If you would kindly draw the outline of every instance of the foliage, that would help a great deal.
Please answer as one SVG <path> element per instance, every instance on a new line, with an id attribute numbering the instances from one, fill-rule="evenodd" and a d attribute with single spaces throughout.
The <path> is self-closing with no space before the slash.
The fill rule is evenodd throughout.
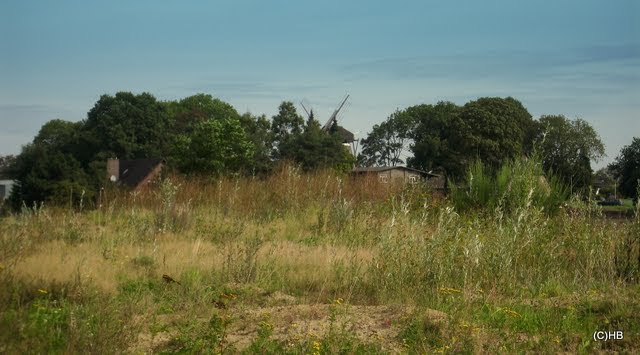
<path id="1" fill-rule="evenodd" d="M 467 175 L 464 187 L 458 187 L 452 184 L 451 198 L 457 209 L 462 211 L 470 209 L 481 209 L 490 210 L 497 209 L 508 215 L 519 212 L 523 208 L 533 207 L 543 209 L 549 213 L 555 213 L 561 205 L 568 197 L 568 192 L 562 183 L 554 176 L 549 174 L 545 177 L 541 163 L 535 157 L 530 159 L 521 158 L 505 164 L 495 173 L 479 160 L 470 166 Z"/>
<path id="2" fill-rule="evenodd" d="M 84 161 L 104 161 L 108 158 L 131 159 L 149 157 L 163 157 L 169 154 L 171 138 L 168 134 L 169 120 L 165 106 L 149 93 L 144 93 L 136 95 L 129 92 L 118 92 L 113 96 L 103 94 L 88 113 L 83 127 L 87 142 L 83 149 L 87 149 L 95 155 L 88 159 L 79 158 Z"/>
<path id="3" fill-rule="evenodd" d="M 273 117 L 272 126 L 272 136 L 274 144 L 273 158 L 280 160 L 287 160 L 298 164 L 306 171 L 329 168 L 333 168 L 343 171 L 349 171 L 353 165 L 354 159 L 346 147 L 342 145 L 342 139 L 338 133 L 329 129 L 329 133 L 322 129 L 319 122 L 314 118 L 313 110 L 305 123 L 297 113 L 291 102 L 283 102 L 280 107 L 279 114 Z"/>
<path id="4" fill-rule="evenodd" d="M 539 148 L 545 170 L 552 171 L 568 186 L 573 190 L 579 191 L 588 188 L 591 184 L 592 177 L 591 160 L 598 161 L 604 154 L 604 146 L 597 133 L 590 124 L 581 119 L 571 120 L 562 115 L 552 116 L 544 115 L 539 120 L 538 133 L 540 141 Z"/>
<path id="5" fill-rule="evenodd" d="M 103 182 L 106 159 L 116 157 L 122 159 L 165 157 L 171 167 L 188 174 L 226 175 L 243 174 L 264 176 L 273 172 L 279 163 L 290 161 L 307 171 L 329 168 L 345 173 L 351 170 L 356 160 L 343 145 L 336 123 L 326 133 L 314 118 L 312 112 L 306 123 L 290 101 L 282 102 L 270 122 L 264 115 L 239 114 L 232 105 L 206 94 L 198 94 L 176 101 L 161 102 L 148 93 L 117 92 L 114 96 L 103 94 L 88 113 L 86 120 L 76 123 L 54 120 L 44 125 L 38 137 L 26 147 L 11 165 L 18 180 L 12 204 L 15 208 L 45 201 L 78 205 L 81 199 L 95 200 Z M 362 153 L 358 158 L 362 165 L 402 165 L 407 146 L 413 155 L 407 159 L 407 165 L 427 171 L 442 170 L 453 180 L 463 179 L 467 168 L 478 159 L 490 169 L 497 169 L 509 161 L 533 154 L 533 141 L 547 129 L 542 148 L 544 169 L 551 170 L 572 186 L 585 187 L 590 181 L 590 160 L 602 156 L 602 145 L 592 127 L 582 120 L 570 121 L 562 116 L 543 116 L 539 122 L 535 121 L 518 100 L 508 98 L 481 98 L 461 106 L 448 102 L 440 102 L 435 105 L 416 105 L 391 114 L 385 122 L 375 126 L 363 143 Z"/>
<path id="6" fill-rule="evenodd" d="M 279 107 L 278 114 L 272 117 L 271 129 L 274 146 L 273 156 L 277 159 L 288 158 L 292 158 L 292 153 L 289 149 L 293 139 L 301 134 L 304 126 L 304 120 L 298 113 L 293 103 L 289 101 L 284 101 Z"/>
<path id="7" fill-rule="evenodd" d="M 181 158 L 178 162 L 178 168 L 184 173 L 205 173 L 217 175 L 228 173 L 239 172 L 247 167 L 253 154 L 253 147 L 246 135 L 237 118 L 222 118 L 220 119 L 209 119 L 196 124 L 191 135 L 182 134 L 178 136 L 175 147 L 176 153 Z"/>
<path id="8" fill-rule="evenodd" d="M 404 112 L 411 117 L 416 124 L 412 134 L 413 144 L 411 148 L 414 155 L 408 162 L 411 167 L 427 170 L 443 168 L 449 177 L 456 179 L 462 178 L 468 166 L 477 159 L 495 169 L 508 161 L 531 151 L 535 123 L 528 112 L 519 101 L 510 97 L 504 98 L 491 98 L 487 97 L 471 101 L 461 107 L 449 102 L 440 102 L 436 105 L 419 105 L 408 108 Z"/>
<path id="9" fill-rule="evenodd" d="M 638 192 L 640 184 L 640 138 L 634 136 L 632 143 L 622 148 L 620 154 L 613 163 L 608 166 L 612 171 L 615 177 L 619 182 L 619 190 L 621 194 L 633 198 L 637 202 L 639 197 Z"/>
<path id="10" fill-rule="evenodd" d="M 360 165 L 367 166 L 394 166 L 405 163 L 401 157 L 408 147 L 409 136 L 413 126 L 414 118 L 411 114 L 406 111 L 396 111 L 384 122 L 378 125 L 374 125 L 372 130 L 366 138 L 362 140 L 362 150 L 361 155 L 358 159 Z"/>
<path id="11" fill-rule="evenodd" d="M 411 149 L 413 155 L 407 162 L 409 166 L 426 171 L 442 169 L 452 178 L 462 177 L 469 157 L 461 148 L 468 135 L 468 129 L 464 126 L 460 116 L 460 107 L 450 102 L 440 102 L 435 105 L 423 105 L 413 106 L 405 110 L 405 114 L 411 116 L 416 123 L 412 136 L 413 142 Z"/>
<path id="12" fill-rule="evenodd" d="M 492 353 L 621 352 L 638 353 L 639 345 L 632 336 L 640 331 L 638 218 L 612 220 L 583 211 L 591 207 L 581 201 L 583 208 L 563 208 L 550 215 L 529 199 L 529 191 L 514 180 L 511 212 L 505 207 L 458 210 L 450 199 L 439 199 L 418 189 L 396 190 L 385 184 L 340 178 L 332 170 L 302 173 L 297 169 L 285 169 L 263 179 L 224 176 L 217 179 L 171 177 L 171 186 L 153 185 L 147 193 L 110 192 L 100 208 L 78 212 L 47 205 L 1 219 L 0 229 L 0 353 L 78 353 L 246 352 L 311 353 Z M 184 207 L 193 222 L 180 229 L 159 229 L 154 221 L 158 213 Z M 593 330 L 624 330 L 625 339 L 613 342 L 592 342 Z M 330 220 L 347 216 L 334 228 L 318 229 L 318 211 L 332 205 L 336 213 L 327 212 Z M 67 229 L 82 230 L 83 237 L 70 244 Z M 177 282 L 163 282 L 164 273 Z"/>
<path id="13" fill-rule="evenodd" d="M 9 178 L 15 175 L 14 168 L 16 159 L 16 155 L 6 155 L 4 156 L 0 156 L 0 179 L 7 178 Z"/>
<path id="14" fill-rule="evenodd" d="M 304 127 L 302 133 L 298 134 L 292 134 L 291 138 L 280 145 L 281 149 L 279 155 L 286 159 L 290 159 L 302 167 L 306 171 L 329 168 L 335 168 L 339 170 L 350 170 L 353 164 L 353 157 L 346 147 L 342 146 L 341 137 L 336 133 L 332 134 L 321 129 L 320 123 L 316 120 L 312 112 Z"/>
<path id="15" fill-rule="evenodd" d="M 463 143 L 463 150 L 468 157 L 476 157 L 489 166 L 495 168 L 499 167 L 504 163 L 527 152 L 526 148 L 531 145 L 529 141 L 533 136 L 534 121 L 525 107 L 517 100 L 511 97 L 503 98 L 482 98 L 467 103 L 460 109 L 460 117 L 463 122 L 462 130 L 466 128 L 467 138 Z"/>
<path id="16" fill-rule="evenodd" d="M 11 204 L 15 209 L 19 209 L 23 202 L 30 204 L 35 201 L 48 201 L 61 204 L 70 204 L 76 207 L 82 198 L 92 199 L 95 195 L 97 182 L 87 170 L 86 164 L 78 159 L 79 153 L 82 149 L 80 136 L 82 135 L 82 124 L 58 120 L 53 120 L 44 124 L 32 143 L 24 146 L 21 153 L 16 159 L 13 167 L 17 181 L 10 198 Z"/>
<path id="17" fill-rule="evenodd" d="M 168 154 L 170 147 L 169 120 L 164 106 L 148 93 L 136 95 L 126 92 L 119 92 L 115 96 L 103 95 L 89 112 L 86 120 L 79 122 L 69 122 L 61 120 L 52 120 L 43 125 L 40 131 L 31 144 L 24 146 L 15 163 L 15 172 L 17 183 L 11 198 L 11 203 L 15 210 L 24 204 L 47 201 L 62 204 L 78 205 L 81 200 L 94 201 L 103 182 L 106 159 L 116 157 L 122 159 L 154 157 L 161 157 Z"/>
<path id="18" fill-rule="evenodd" d="M 171 122 L 174 132 L 181 134 L 189 133 L 200 123 L 212 119 L 222 119 L 227 118 L 238 119 L 239 115 L 235 108 L 229 104 L 208 94 L 204 94 L 200 93 L 192 96 L 187 97 L 178 101 L 170 101 L 165 103 L 168 113 L 171 118 Z"/>
<path id="19" fill-rule="evenodd" d="M 229 120 L 234 121 L 239 120 L 240 117 L 236 110 L 229 104 L 207 94 L 197 94 L 177 101 L 169 101 L 164 103 L 169 118 L 170 128 L 166 130 L 165 134 L 170 139 L 171 145 L 169 153 L 166 157 L 169 165 L 178 168 L 184 172 L 189 172 L 201 170 L 201 167 L 195 167 L 191 169 L 184 169 L 190 162 L 184 159 L 185 139 L 201 133 L 203 123 L 208 121 Z"/>
<path id="20" fill-rule="evenodd" d="M 614 177 L 612 171 L 607 167 L 600 169 L 594 173 L 593 178 L 593 186 L 599 189 L 599 195 L 606 198 L 610 195 L 613 195 L 616 191 L 617 186 L 617 182 Z"/>
<path id="21" fill-rule="evenodd" d="M 258 174 L 263 175 L 269 172 L 273 169 L 273 161 L 271 158 L 273 143 L 273 137 L 270 129 L 271 125 L 270 122 L 265 115 L 257 116 L 246 113 L 240 116 L 240 122 L 248 138 L 253 145 L 253 156 L 247 171 L 253 175 Z"/>

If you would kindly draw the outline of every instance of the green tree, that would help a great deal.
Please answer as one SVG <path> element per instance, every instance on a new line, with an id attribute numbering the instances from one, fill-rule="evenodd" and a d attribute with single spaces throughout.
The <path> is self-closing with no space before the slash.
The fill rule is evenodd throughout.
<path id="1" fill-rule="evenodd" d="M 435 105 L 421 105 L 413 106 L 405 110 L 405 114 L 411 116 L 416 123 L 411 135 L 414 143 L 410 146 L 413 156 L 408 159 L 408 166 L 427 171 L 442 169 L 451 177 L 460 178 L 464 175 L 467 164 L 473 160 L 463 149 L 465 140 L 469 138 L 469 129 L 462 121 L 460 115 L 460 107 L 450 102 L 440 102 Z"/>
<path id="2" fill-rule="evenodd" d="M 169 120 L 165 105 L 157 101 L 155 97 L 147 93 L 136 95 L 129 92 L 118 92 L 115 96 L 103 95 L 89 112 L 84 123 L 86 146 L 94 155 L 89 161 L 98 160 L 103 161 L 108 158 L 115 157 L 122 159 L 157 157 L 164 157 L 169 153 L 171 138 L 169 134 Z"/>
<path id="3" fill-rule="evenodd" d="M 527 154 L 527 149 L 532 144 L 526 140 L 532 138 L 535 123 L 526 108 L 516 99 L 510 97 L 504 98 L 493 97 L 489 98 L 482 98 L 469 102 L 462 107 L 460 114 L 467 137 L 462 143 L 466 157 L 473 156 L 477 157 L 489 166 L 495 169 L 523 154 Z"/>
<path id="4" fill-rule="evenodd" d="M 640 138 L 634 137 L 631 144 L 622 148 L 620 154 L 613 163 L 609 165 L 609 167 L 618 181 L 619 183 L 619 192 L 625 196 L 633 198 L 636 203 L 638 202 L 638 191 L 640 184 Z"/>
<path id="5" fill-rule="evenodd" d="M 615 193 L 617 189 L 617 182 L 614 176 L 612 171 L 607 167 L 600 169 L 593 174 L 593 179 L 592 181 L 595 188 L 599 190 L 599 195 L 605 198 Z"/>
<path id="6" fill-rule="evenodd" d="M 362 140 L 362 151 L 358 159 L 360 164 L 366 166 L 395 166 L 404 163 L 402 156 L 409 147 L 410 136 L 416 117 L 409 112 L 411 108 L 404 111 L 397 111 L 387 118 L 389 119 L 378 125 L 375 125 L 366 138 Z"/>
<path id="7" fill-rule="evenodd" d="M 23 147 L 21 154 L 17 157 L 13 167 L 17 183 L 13 190 L 11 197 L 11 203 L 14 208 L 18 208 L 24 203 L 28 205 L 38 202 L 70 203 L 75 204 L 82 198 L 89 200 L 94 197 L 99 182 L 86 171 L 85 165 L 77 159 L 78 152 L 82 149 L 79 138 L 82 134 L 82 123 L 59 120 L 52 120 L 43 125 L 32 143 Z"/>
<path id="8" fill-rule="evenodd" d="M 471 163 L 479 159 L 489 168 L 495 170 L 506 162 L 531 151 L 536 125 L 528 111 L 518 100 L 508 97 L 506 98 L 481 98 L 467 103 L 461 107 L 449 102 L 440 102 L 436 105 L 420 105 L 411 107 L 405 110 L 405 114 L 413 116 L 415 124 L 411 136 L 413 143 L 410 148 L 414 155 L 408 161 L 408 165 L 422 170 L 444 169 L 447 175 L 455 179 L 461 179 Z"/>
<path id="9" fill-rule="evenodd" d="M 240 118 L 240 123 L 250 141 L 253 145 L 253 156 L 249 165 L 248 170 L 253 174 L 264 174 L 270 172 L 273 167 L 273 161 L 271 158 L 273 143 L 273 136 L 270 129 L 271 125 L 269 121 L 265 115 L 258 116 L 254 116 L 249 113 L 244 113 Z"/>
<path id="10" fill-rule="evenodd" d="M 202 123 L 211 120 L 215 121 L 231 119 L 235 121 L 240 119 L 240 116 L 233 106 L 208 94 L 200 94 L 190 96 L 177 101 L 169 101 L 164 103 L 166 108 L 170 123 L 170 128 L 165 133 L 167 138 L 171 143 L 171 148 L 168 154 L 165 155 L 170 166 L 178 167 L 182 167 L 183 171 L 191 171 L 183 160 L 182 150 L 178 149 L 180 145 L 184 145 L 184 138 L 195 134 L 195 132 Z"/>
<path id="11" fill-rule="evenodd" d="M 187 97 L 178 101 L 170 101 L 166 103 L 167 111 L 172 123 L 172 129 L 178 133 L 189 133 L 199 123 L 211 119 L 234 118 L 239 118 L 240 116 L 233 106 L 208 94 L 202 93 Z"/>
<path id="12" fill-rule="evenodd" d="M 331 133 L 323 131 L 319 123 L 314 117 L 312 111 L 300 135 L 292 135 L 292 138 L 283 142 L 283 150 L 286 154 L 285 157 L 301 165 L 304 170 L 308 171 L 317 169 L 330 168 L 336 169 L 342 171 L 350 171 L 356 159 L 342 143 L 342 138 L 337 132 Z"/>
<path id="13" fill-rule="evenodd" d="M 571 120 L 562 115 L 544 115 L 539 120 L 539 146 L 545 170 L 552 171 L 568 186 L 573 190 L 578 190 L 586 188 L 591 185 L 593 171 L 590 164 L 591 160 L 597 161 L 604 156 L 604 146 L 595 130 L 590 124 L 581 119 Z"/>
<path id="14" fill-rule="evenodd" d="M 16 155 L 6 155 L 4 156 L 0 156 L 0 179 L 6 178 L 10 178 L 15 174 L 14 169 L 16 159 Z"/>
<path id="15" fill-rule="evenodd" d="M 240 172 L 249 166 L 253 155 L 253 145 L 246 135 L 238 119 L 229 117 L 220 119 L 210 119 L 197 124 L 190 135 L 183 134 L 178 137 L 176 147 L 177 154 L 181 156 L 179 163 L 180 170 L 186 173 L 199 173 L 220 174 Z"/>
<path id="16" fill-rule="evenodd" d="M 273 116 L 271 126 L 274 147 L 273 156 L 277 159 L 287 159 L 293 157 L 293 152 L 287 150 L 293 145 L 292 141 L 300 135 L 304 126 L 304 120 L 297 112 L 292 102 L 286 101 L 279 106 L 279 111 L 277 115 Z"/>

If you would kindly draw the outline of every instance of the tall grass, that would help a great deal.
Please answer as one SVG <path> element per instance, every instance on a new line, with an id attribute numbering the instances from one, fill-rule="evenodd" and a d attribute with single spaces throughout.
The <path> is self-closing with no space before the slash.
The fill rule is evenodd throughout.
<path id="1" fill-rule="evenodd" d="M 506 163 L 496 172 L 490 170 L 479 160 L 475 161 L 468 170 L 466 179 L 462 186 L 458 186 L 452 183 L 451 195 L 452 201 L 457 210 L 462 211 L 473 209 L 499 209 L 506 213 L 512 214 L 521 209 L 531 207 L 544 209 L 548 213 L 555 213 L 562 204 L 569 196 L 569 190 L 551 173 L 544 174 L 541 162 L 534 156 L 533 158 L 520 158 Z"/>
<path id="2" fill-rule="evenodd" d="M 537 350 L 541 352 L 605 349 L 590 340 L 590 332 L 612 324 L 631 333 L 640 331 L 638 283 L 640 276 L 640 219 L 610 220 L 589 211 L 590 205 L 577 198 L 570 209 L 561 206 L 567 192 L 553 180 L 542 180 L 539 165 L 530 159 L 512 162 L 493 175 L 477 163 L 470 171 L 468 184 L 444 198 L 433 194 L 427 187 L 391 185 L 327 172 L 304 174 L 289 165 L 267 178 L 224 178 L 216 180 L 171 176 L 140 193 L 107 189 L 98 209 L 81 211 L 40 205 L 0 220 L 0 340 L 0 352 L 71 352 L 84 351 L 107 352 L 200 351 L 213 346 L 219 351 L 233 351 L 232 342 L 225 339 L 242 334 L 256 335 L 245 347 L 258 351 L 314 352 L 318 349 L 382 350 L 382 344 L 391 344 L 396 351 L 421 352 L 442 351 L 481 352 Z M 288 328 L 295 319 L 318 311 L 294 311 L 293 305 L 328 306 L 330 323 L 339 318 L 335 305 L 343 303 L 367 312 L 382 312 L 379 307 L 396 318 L 382 328 L 405 327 L 379 340 L 353 335 L 348 328 L 314 337 L 284 336 L 267 321 L 242 312 L 288 305 L 292 307 L 285 321 Z M 426 307 L 444 312 L 448 321 L 440 324 L 424 317 Z M 620 349 L 637 349 L 637 345 L 623 342 Z M 402 316 L 391 307 L 401 307 L 411 314 Z M 162 274 L 181 283 L 163 283 Z"/>

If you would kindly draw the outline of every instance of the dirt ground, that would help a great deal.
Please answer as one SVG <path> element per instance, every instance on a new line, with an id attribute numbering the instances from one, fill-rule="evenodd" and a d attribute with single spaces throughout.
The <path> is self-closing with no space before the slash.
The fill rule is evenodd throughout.
<path id="1" fill-rule="evenodd" d="M 222 314 L 230 317 L 231 321 L 225 335 L 225 344 L 240 351 L 247 348 L 258 336 L 259 327 L 266 322 L 272 329 L 271 338 L 285 343 L 290 342 L 294 344 L 305 339 L 322 339 L 332 330 L 342 334 L 346 333 L 351 335 L 361 342 L 383 344 L 384 352 L 397 353 L 402 352 L 402 341 L 398 337 L 404 319 L 415 313 L 414 308 L 395 306 L 371 306 L 342 304 L 339 300 L 331 304 L 295 304 L 297 298 L 276 291 L 269 298 L 272 305 L 262 306 L 238 304 L 223 310 Z M 146 333 L 139 334 L 137 343 L 130 350 L 136 353 L 148 353 L 165 349 L 176 335 L 175 330 L 168 330 L 154 334 Z M 425 310 L 424 317 L 436 323 L 445 322 L 447 318 L 446 314 L 433 310 Z M 176 315 L 165 315 L 159 321 L 169 324 L 175 321 Z M 202 322 L 207 322 L 209 318 L 203 315 Z"/>

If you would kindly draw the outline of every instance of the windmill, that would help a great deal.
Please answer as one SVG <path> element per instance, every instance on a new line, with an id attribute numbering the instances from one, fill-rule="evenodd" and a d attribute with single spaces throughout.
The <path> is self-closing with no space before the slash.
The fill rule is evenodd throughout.
<path id="1" fill-rule="evenodd" d="M 339 135 L 342 140 L 342 144 L 348 147 L 353 155 L 356 155 L 358 146 L 358 142 L 355 138 L 354 134 L 343 127 L 338 125 L 338 114 L 344 105 L 347 101 L 350 95 L 347 94 L 346 96 L 334 111 L 330 117 L 322 127 L 322 131 L 329 133 L 333 129 L 337 130 L 334 132 Z M 307 115 L 307 117 L 311 117 L 311 110 L 308 110 L 302 102 L 300 102 L 303 109 Z"/>

